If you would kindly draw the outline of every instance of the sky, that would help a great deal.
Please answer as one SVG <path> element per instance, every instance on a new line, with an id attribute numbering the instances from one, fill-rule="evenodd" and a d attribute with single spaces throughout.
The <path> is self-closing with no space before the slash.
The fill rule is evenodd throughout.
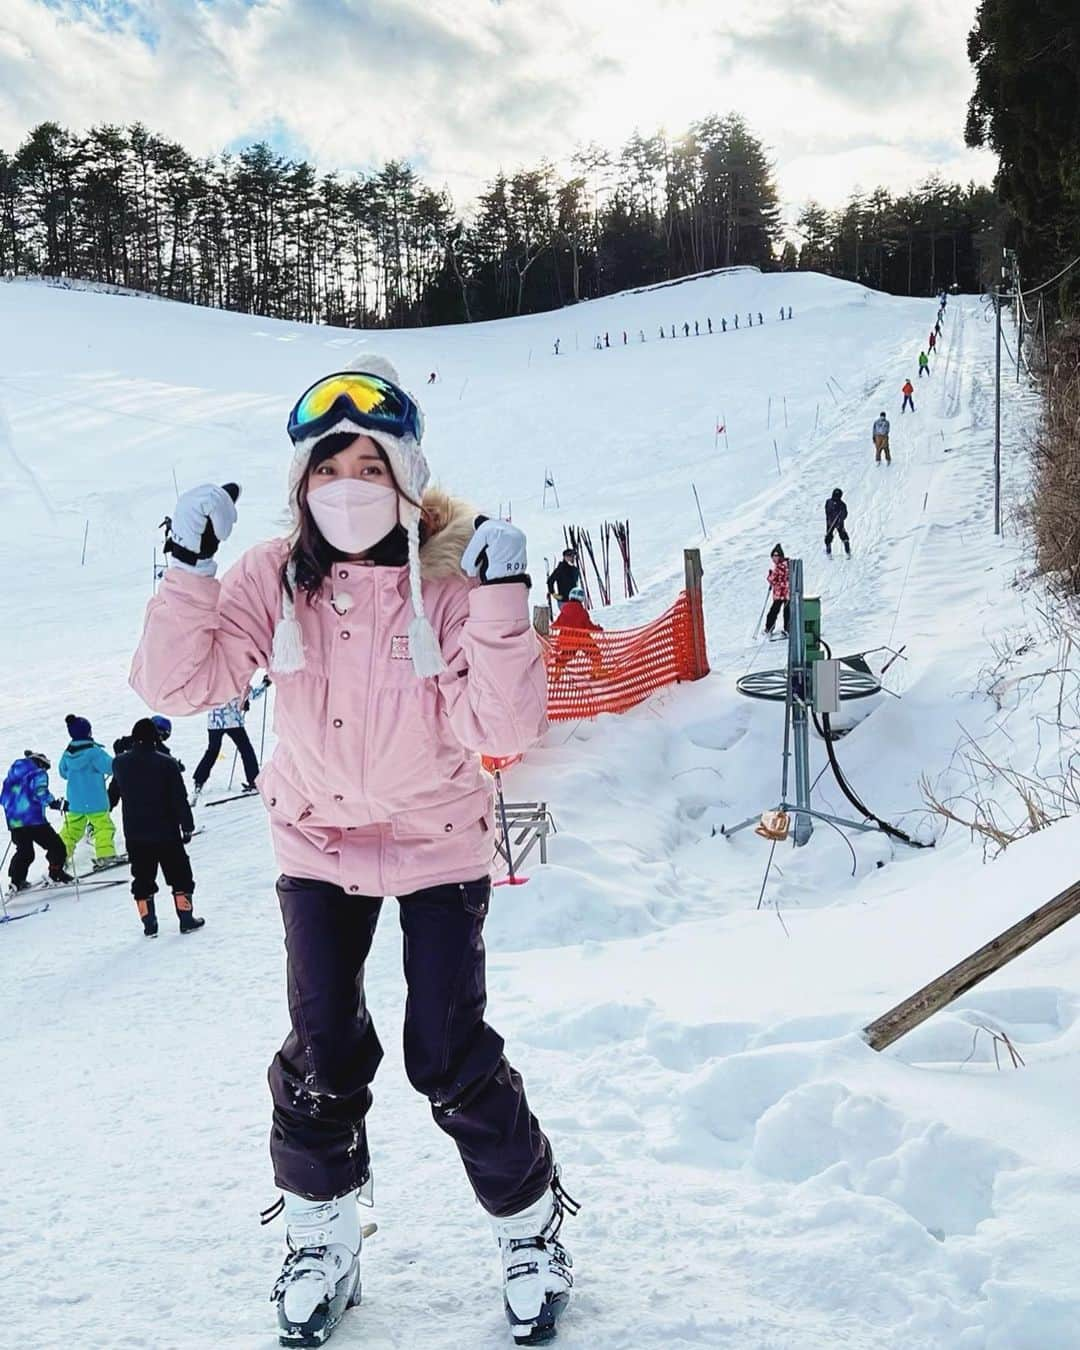
<path id="1" fill-rule="evenodd" d="M 634 132 L 680 134 L 695 118 L 739 111 L 768 148 L 788 218 L 809 198 L 837 206 L 857 187 L 906 190 L 936 170 L 948 179 L 991 181 L 994 159 L 963 147 L 964 114 L 972 83 L 965 45 L 978 0 L 544 0 L 3 0 L 0 4 L 0 148 L 12 153 L 31 126 L 48 119 L 80 132 L 95 124 L 141 122 L 201 155 L 265 139 L 290 156 L 305 156 L 323 170 L 366 169 L 392 158 L 408 159 L 432 187 L 446 186 L 464 208 L 500 168 L 509 173 L 547 158 L 566 168 L 576 146 L 594 142 L 615 151 Z"/>

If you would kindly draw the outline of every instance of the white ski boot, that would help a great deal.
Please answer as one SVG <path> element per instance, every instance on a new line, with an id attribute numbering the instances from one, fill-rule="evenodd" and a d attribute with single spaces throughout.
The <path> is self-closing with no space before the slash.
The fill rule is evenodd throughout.
<path id="1" fill-rule="evenodd" d="M 557 1239 L 565 1215 L 576 1215 L 580 1206 L 563 1191 L 557 1167 L 550 1188 L 535 1204 L 511 1216 L 491 1219 L 502 1257 L 504 1304 L 516 1346 L 544 1345 L 555 1338 L 557 1320 L 568 1303 L 573 1282 L 571 1256 Z"/>
<path id="2" fill-rule="evenodd" d="M 285 1192 L 282 1197 L 287 1228 L 286 1239 L 289 1250 L 270 1297 L 277 1307 L 280 1345 L 285 1346 L 315 1347 L 325 1344 L 346 1309 L 360 1303 L 361 1293 L 358 1256 L 363 1242 L 355 1191 L 330 1201 L 313 1201 Z"/>

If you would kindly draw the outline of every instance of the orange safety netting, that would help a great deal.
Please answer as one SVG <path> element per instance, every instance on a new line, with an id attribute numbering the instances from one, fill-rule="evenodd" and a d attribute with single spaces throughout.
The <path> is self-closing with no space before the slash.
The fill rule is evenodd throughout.
<path id="1" fill-rule="evenodd" d="M 588 719 L 603 713 L 621 713 L 637 705 L 658 689 L 676 682 L 697 680 L 708 673 L 704 639 L 704 626 L 700 613 L 695 613 L 685 590 L 667 612 L 642 628 L 619 631 L 592 631 L 554 628 L 550 637 L 542 637 L 548 674 L 548 717 L 553 721 Z"/>
<path id="2" fill-rule="evenodd" d="M 703 615 L 684 590 L 669 610 L 644 627 L 632 630 L 595 632 L 581 629 L 553 629 L 550 636 L 540 635 L 547 667 L 549 721 L 589 719 L 603 713 L 621 713 L 644 701 L 651 693 L 671 683 L 697 680 L 708 674 Z M 521 761 L 521 754 L 502 758 L 483 757 L 483 765 L 490 773 Z"/>

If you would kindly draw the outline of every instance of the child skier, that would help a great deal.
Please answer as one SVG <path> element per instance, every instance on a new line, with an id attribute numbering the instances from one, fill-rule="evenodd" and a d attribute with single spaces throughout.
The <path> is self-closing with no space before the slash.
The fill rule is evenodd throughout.
<path id="1" fill-rule="evenodd" d="M 190 840 L 194 827 L 179 767 L 173 758 L 161 750 L 157 728 L 148 717 L 137 721 L 131 731 L 132 748 L 117 757 L 113 764 L 114 778 L 121 802 L 125 838 L 132 872 L 132 890 L 146 937 L 157 937 L 158 927 L 154 897 L 157 892 L 157 874 L 159 866 L 172 892 L 181 935 L 199 930 L 206 921 L 193 913 L 194 879 L 185 846 Z"/>
<path id="2" fill-rule="evenodd" d="M 937 335 L 935 331 L 931 329 L 928 339 L 927 350 L 931 353 L 935 352 L 937 340 Z"/>
<path id="3" fill-rule="evenodd" d="M 880 463 L 883 455 L 886 463 L 891 463 L 890 442 L 890 423 L 883 409 L 873 426 L 873 442 L 875 449 L 875 463 Z"/>
<path id="4" fill-rule="evenodd" d="M 0 802 L 12 840 L 13 852 L 9 868 L 9 879 L 13 893 L 28 888 L 27 874 L 34 857 L 35 844 L 46 853 L 49 881 L 59 884 L 69 883 L 74 879 L 64 868 L 67 850 L 61 837 L 45 819 L 45 809 L 62 810 L 62 804 L 49 790 L 48 782 L 49 760 L 44 754 L 27 750 L 22 757 L 12 763 L 0 789 Z"/>
<path id="5" fill-rule="evenodd" d="M 258 759 L 245 727 L 245 717 L 250 704 L 250 695 L 238 695 L 219 707 L 211 709 L 207 716 L 208 745 L 193 773 L 194 795 L 193 800 L 197 800 L 202 791 L 219 756 L 224 738 L 228 737 L 239 750 L 243 769 L 242 791 L 248 793 L 256 791 L 256 778 L 259 772 Z"/>
<path id="6" fill-rule="evenodd" d="M 926 351 L 924 350 L 920 352 L 918 360 L 918 373 L 920 379 L 923 375 L 930 376 L 929 358 Z"/>
<path id="7" fill-rule="evenodd" d="M 592 620 L 585 603 L 585 593 L 582 587 L 576 586 L 570 590 L 569 597 L 551 626 L 556 632 L 556 652 L 553 663 L 553 681 L 557 681 L 576 655 L 580 652 L 589 660 L 591 677 L 597 678 L 604 674 L 602 653 L 591 633 L 603 631 L 602 627 Z"/>
<path id="8" fill-rule="evenodd" d="M 915 407 L 913 400 L 914 387 L 908 378 L 902 387 L 903 400 L 902 407 L 902 414 L 909 408 L 914 413 Z"/>
<path id="9" fill-rule="evenodd" d="M 850 557 L 851 551 L 849 536 L 844 525 L 848 514 L 848 508 L 842 499 L 843 494 L 841 488 L 834 488 L 830 496 L 825 503 L 825 511 L 826 531 L 824 539 L 826 554 L 831 557 L 833 533 L 837 534 L 844 546 L 845 554 Z"/>
<path id="10" fill-rule="evenodd" d="M 92 737 L 92 727 L 87 719 L 69 714 L 65 720 L 71 741 L 59 760 L 59 774 L 68 782 L 66 815 L 60 832 L 66 848 L 69 863 L 74 870 L 76 846 L 89 829 L 92 834 L 95 855 L 92 866 L 98 870 L 117 861 L 114 824 L 111 815 L 107 780 L 112 773 L 113 759 Z"/>
<path id="11" fill-rule="evenodd" d="M 405 945 L 405 1065 L 412 1085 L 429 1098 L 435 1121 L 457 1144 L 473 1190 L 492 1223 L 502 1256 L 504 1307 L 517 1343 L 549 1341 L 571 1290 L 570 1260 L 558 1237 L 563 1215 L 577 1208 L 562 1191 L 550 1146 L 505 1055 L 502 1038 L 487 1024 L 483 940 L 495 839 L 491 787 L 479 755 L 510 756 L 535 744 L 546 728 L 546 679 L 541 650 L 529 619 L 525 537 L 509 522 L 476 518 L 471 507 L 427 488 L 422 413 L 388 361 L 368 355 L 353 369 L 322 378 L 302 395 L 289 417 L 291 534 L 250 548 L 219 584 L 208 566 L 171 566 L 149 608 L 131 683 L 144 698 L 179 714 L 221 703 L 260 666 L 269 667 L 277 689 L 278 748 L 260 780 L 281 873 L 277 886 L 286 935 L 292 1030 L 269 1070 L 274 1106 L 271 1152 L 287 1222 L 287 1256 L 273 1293 L 283 1344 L 321 1344 L 358 1295 L 360 1232 L 356 1196 L 370 1174 L 365 1122 L 381 1051 L 362 992 L 364 966 L 385 894 L 397 895 Z M 181 496 L 174 519 L 186 535 L 200 536 L 203 512 L 198 489 Z"/>
<path id="12" fill-rule="evenodd" d="M 781 545 L 777 543 L 771 553 L 771 567 L 767 577 L 773 598 L 765 622 L 765 635 L 771 638 L 778 615 L 783 611 L 783 630 L 785 637 L 788 633 L 790 610 L 790 596 L 789 565 Z"/>

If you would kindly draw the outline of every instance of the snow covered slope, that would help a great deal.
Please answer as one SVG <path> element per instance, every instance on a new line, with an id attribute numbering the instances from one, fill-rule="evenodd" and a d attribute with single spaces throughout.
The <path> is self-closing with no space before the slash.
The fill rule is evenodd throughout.
<path id="1" fill-rule="evenodd" d="M 1029 766 L 1053 751 L 1031 713 L 974 693 L 998 645 L 1032 627 L 1036 599 L 1013 587 L 1022 545 L 991 536 L 992 330 L 977 299 L 950 302 L 941 353 L 903 420 L 898 398 L 936 313 L 933 301 L 892 299 L 819 276 L 736 272 L 500 324 L 382 335 L 315 329 L 117 296 L 0 284 L 0 574 L 3 578 L 0 758 L 64 745 L 64 713 L 86 714 L 109 742 L 144 710 L 125 683 L 174 482 L 241 481 L 241 520 L 223 559 L 276 531 L 284 500 L 287 408 L 306 383 L 365 349 L 387 351 L 424 401 L 430 456 L 441 481 L 527 529 L 536 576 L 562 545 L 562 526 L 629 517 L 641 597 L 600 615 L 604 625 L 632 624 L 665 608 L 680 585 L 682 547 L 703 544 L 711 679 L 661 695 L 628 717 L 559 728 L 508 778 L 513 795 L 547 799 L 561 831 L 526 888 L 499 891 L 488 926 L 491 1008 L 584 1209 L 569 1229 L 579 1293 L 559 1339 L 580 1350 L 875 1347 L 1062 1350 L 1077 1346 L 1075 1108 L 1080 1080 L 1080 934 L 1065 929 L 881 1057 L 856 1036 L 859 1026 L 1073 880 L 1080 826 L 1068 821 L 983 868 L 980 851 L 953 831 L 930 853 L 819 829 L 806 850 L 778 849 L 758 908 L 769 846 L 748 832 L 726 841 L 718 829 L 774 803 L 779 788 L 780 711 L 736 694 L 736 676 L 780 662 L 756 634 L 771 544 L 806 559 L 807 589 L 822 594 L 825 635 L 839 652 L 907 644 L 887 683 L 838 748 L 845 770 L 873 809 L 930 838 L 918 780 L 945 774 L 962 733 Z M 208 810 L 192 852 L 207 929 L 195 939 L 143 942 L 126 887 L 55 900 L 49 913 L 0 927 L 0 1013 L 6 1033 L 0 1228 L 5 1341 L 33 1346 L 270 1347 L 280 1229 L 259 1229 L 256 1211 L 271 1201 L 264 1070 L 286 1027 L 282 951 L 267 833 L 257 801 Z M 452 1150 L 406 1083 L 395 1046 L 402 1002 L 398 929 L 387 912 L 369 966 L 368 996 L 388 1049 L 370 1121 L 380 1233 L 364 1252 L 365 1303 L 337 1332 L 340 1346 L 467 1350 L 506 1344 L 489 1235 Z M 846 491 L 855 557 L 826 560 L 821 549 L 822 502 L 835 485 Z M 1030 398 L 1006 405 L 1007 505 L 1021 496 Z M 1008 1031 L 1028 1067 L 999 1073 L 983 1025 Z M 883 407 L 893 419 L 893 465 L 873 464 L 870 424 Z M 189 767 L 204 743 L 200 718 L 173 734 Z M 825 810 L 845 807 L 826 773 L 815 793 Z M 556 478 L 562 510 L 542 508 L 545 470 Z M 691 484 L 696 485 L 710 536 L 702 540 Z"/>

